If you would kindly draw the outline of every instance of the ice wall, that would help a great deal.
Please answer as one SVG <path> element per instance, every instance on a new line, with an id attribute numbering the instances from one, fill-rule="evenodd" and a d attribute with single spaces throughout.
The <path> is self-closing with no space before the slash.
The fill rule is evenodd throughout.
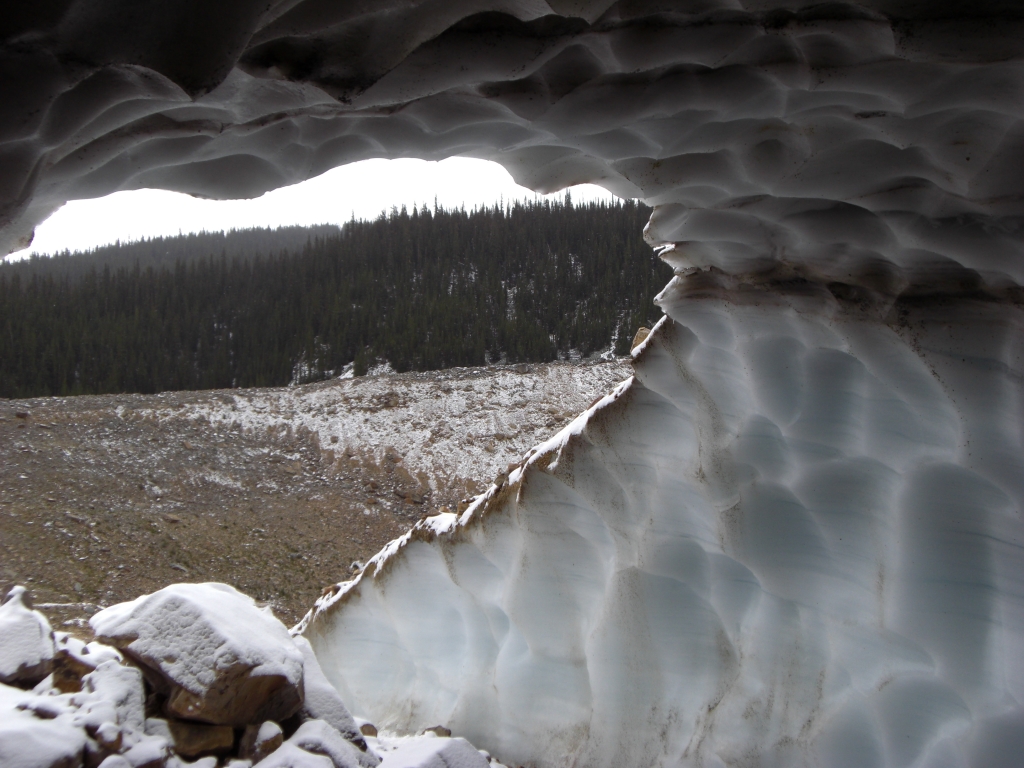
<path id="1" fill-rule="evenodd" d="M 638 351 L 634 377 L 531 456 L 523 467 L 461 517 L 429 520 L 371 564 L 360 579 L 321 601 L 305 630 L 327 674 L 358 713 L 392 728 L 409 731 L 441 721 L 510 764 L 623 768 L 655 766 L 972 766 L 992 768 L 1018 766 L 1024 742 L 1024 471 L 1021 309 L 991 301 L 903 301 L 886 321 L 815 286 L 755 290 L 709 272 L 674 279 L 660 297 L 668 316 Z"/>

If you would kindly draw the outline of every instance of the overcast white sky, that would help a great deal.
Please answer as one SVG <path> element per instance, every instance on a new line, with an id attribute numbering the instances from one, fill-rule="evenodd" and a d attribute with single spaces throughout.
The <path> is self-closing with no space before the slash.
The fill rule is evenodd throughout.
<path id="1" fill-rule="evenodd" d="M 439 163 L 411 159 L 363 161 L 333 170 L 306 182 L 270 192 L 254 200 L 226 201 L 203 200 L 176 193 L 154 190 L 119 192 L 104 198 L 69 202 L 38 228 L 32 246 L 7 258 L 24 258 L 32 253 L 49 254 L 65 250 L 84 250 L 108 243 L 191 232 L 345 222 L 352 216 L 371 219 L 394 206 L 433 203 L 435 198 L 443 208 L 492 204 L 502 198 L 533 199 L 536 193 L 516 185 L 509 174 L 497 163 L 465 158 L 450 158 Z M 611 199 L 610 193 L 591 184 L 571 188 L 574 200 Z"/>

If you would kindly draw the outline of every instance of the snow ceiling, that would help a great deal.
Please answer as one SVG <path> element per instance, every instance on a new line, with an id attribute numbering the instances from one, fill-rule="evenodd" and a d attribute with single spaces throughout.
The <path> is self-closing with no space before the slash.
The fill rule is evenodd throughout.
<path id="1" fill-rule="evenodd" d="M 1 25 L 0 230 L 6 251 L 25 245 L 35 225 L 66 201 L 148 186 L 215 198 L 251 197 L 364 158 L 475 156 L 499 161 L 521 184 L 543 192 L 586 181 L 658 206 L 649 230 L 651 243 L 681 242 L 677 260 L 736 273 L 779 270 L 894 294 L 920 283 L 1002 289 L 1024 282 L 1019 225 L 1024 135 L 1019 119 L 1024 106 L 1024 10 L 1016 0 L 871 0 L 855 3 L 803 3 L 792 0 L 632 0 L 427 0 L 237 0 L 213 3 L 198 0 L 54 0 L 6 8 Z"/>

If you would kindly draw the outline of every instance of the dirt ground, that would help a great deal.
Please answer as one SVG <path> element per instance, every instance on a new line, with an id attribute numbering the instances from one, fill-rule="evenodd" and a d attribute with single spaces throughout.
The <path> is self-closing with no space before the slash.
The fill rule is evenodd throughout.
<path id="1" fill-rule="evenodd" d="M 305 427 L 282 425 L 257 430 L 192 418 L 160 418 L 155 414 L 231 400 L 239 391 L 53 398 L 0 402 L 0 590 L 23 582 L 57 628 L 81 627 L 94 610 L 182 581 L 223 581 L 270 605 L 287 625 L 298 621 L 326 585 L 339 581 L 419 518 L 457 504 L 474 480 L 450 475 L 426 484 L 423 474 L 408 470 L 400 453 L 392 448 L 381 451 L 354 444 L 325 449 L 319 435 Z M 575 400 L 552 418 L 550 406 L 539 412 L 538 430 L 554 431 L 592 399 L 607 390 L 603 371 L 590 392 L 571 386 Z M 401 390 L 401 375 L 393 386 Z"/>

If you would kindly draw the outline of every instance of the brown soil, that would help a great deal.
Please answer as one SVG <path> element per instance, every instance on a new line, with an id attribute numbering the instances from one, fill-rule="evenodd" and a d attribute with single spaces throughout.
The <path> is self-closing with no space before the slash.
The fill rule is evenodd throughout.
<path id="1" fill-rule="evenodd" d="M 331 382 L 290 390 L 246 390 L 52 398 L 0 402 L 0 591 L 24 583 L 57 629 L 85 628 L 85 619 L 100 607 L 132 599 L 175 582 L 222 581 L 269 605 L 287 625 L 298 621 L 328 584 L 348 578 L 358 566 L 420 518 L 457 504 L 467 493 L 484 488 L 472 477 L 460 477 L 439 466 L 429 477 L 415 467 L 406 468 L 399 451 L 326 441 L 306 429 L 280 425 L 250 430 L 188 415 L 231 403 L 237 394 L 259 399 L 263 393 L 314 393 L 327 386 L 355 395 L 393 386 L 410 396 L 425 398 L 417 416 L 436 434 L 466 430 L 466 444 L 474 443 L 466 425 L 495 409 L 484 400 L 471 401 L 462 426 L 433 406 L 439 393 L 479 387 L 474 397 L 493 397 L 496 378 L 489 370 L 438 372 L 433 386 L 422 388 L 425 374 L 399 374 L 379 382 Z M 532 367 L 550 377 L 530 402 L 509 415 L 529 444 L 552 432 L 623 373 L 618 367 L 593 367 L 591 379 L 571 379 L 571 368 Z M 525 448 L 495 434 L 468 473 L 482 476 L 486 465 L 514 460 Z M 392 408 L 400 426 L 409 417 Z"/>
<path id="2" fill-rule="evenodd" d="M 399 463 L 385 459 L 379 466 L 370 455 L 323 455 L 314 434 L 289 431 L 255 435 L 237 429 L 212 431 L 207 424 L 184 420 L 156 423 L 155 419 L 135 417 L 134 408 L 152 408 L 152 398 L 131 395 L 0 402 L 0 585 L 4 592 L 15 583 L 25 583 L 57 626 L 92 613 L 97 606 L 123 601 L 178 581 L 223 581 L 270 605 L 285 623 L 293 623 L 310 607 L 329 579 L 344 579 L 356 561 L 365 560 L 423 516 L 457 500 L 459 491 L 423 496 Z M 199 480 L 184 468 L 209 470 L 208 475 L 227 477 L 233 485 Z M 280 489 L 269 493 L 257 487 L 268 477 Z M 394 502 L 390 510 L 378 501 L 385 498 Z M 162 396 L 190 398 L 207 395 L 184 394 Z"/>

